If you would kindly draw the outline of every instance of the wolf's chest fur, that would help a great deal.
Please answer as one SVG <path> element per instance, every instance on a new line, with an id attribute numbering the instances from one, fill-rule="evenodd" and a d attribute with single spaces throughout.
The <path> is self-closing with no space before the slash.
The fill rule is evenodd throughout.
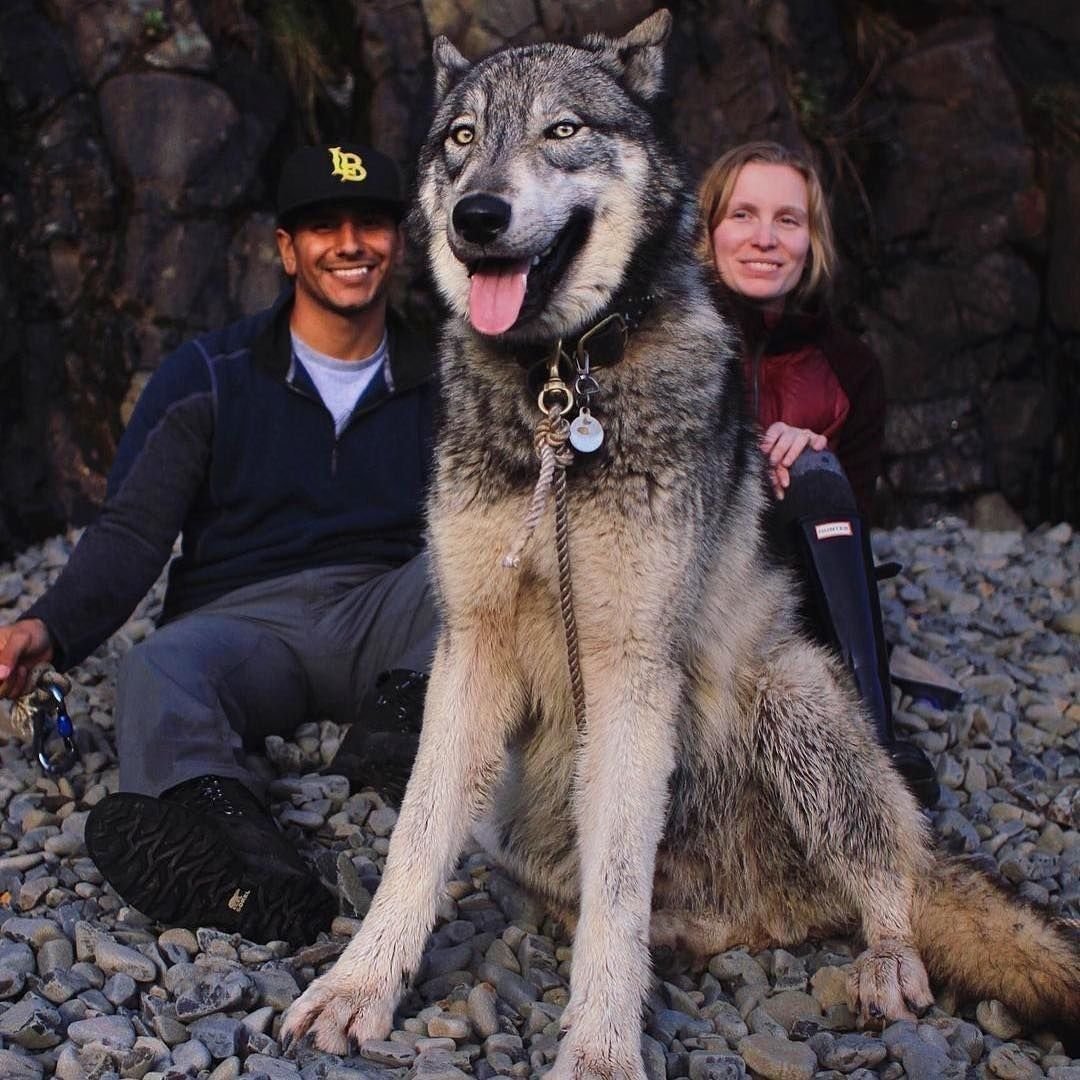
<path id="1" fill-rule="evenodd" d="M 722 460 L 741 429 L 734 368 L 724 348 L 725 330 L 711 307 L 696 304 L 693 295 L 672 298 L 630 342 L 618 363 L 594 372 L 599 390 L 588 406 L 604 430 L 604 442 L 595 454 L 577 453 L 566 471 L 567 486 L 578 514 L 588 514 L 588 501 L 603 500 L 606 508 L 629 517 L 651 517 L 668 498 L 686 513 L 707 499 L 707 492 L 723 474 Z M 439 489 L 447 495 L 453 489 L 481 502 L 515 493 L 526 498 L 536 480 L 540 464 L 534 445 L 537 422 L 542 419 L 533 378 L 513 360 L 463 333 L 449 336 L 442 355 L 445 414 L 440 434 Z M 696 332 L 680 331 L 681 349 L 671 349 L 669 313 L 680 305 L 704 307 Z M 572 424 L 584 401 L 578 398 L 564 417 Z"/>

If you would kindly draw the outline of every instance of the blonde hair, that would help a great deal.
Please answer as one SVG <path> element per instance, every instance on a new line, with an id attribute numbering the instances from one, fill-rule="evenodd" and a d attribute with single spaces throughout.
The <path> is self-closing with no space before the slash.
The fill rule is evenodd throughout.
<path id="1" fill-rule="evenodd" d="M 725 153 L 708 168 L 699 186 L 699 200 L 702 226 L 698 247 L 698 255 L 716 271 L 712 243 L 712 233 L 727 211 L 739 173 L 746 164 L 753 162 L 791 167 L 802 176 L 807 186 L 810 250 L 807 266 L 796 293 L 802 301 L 830 283 L 835 268 L 836 255 L 829 210 L 818 174 L 808 159 L 776 142 L 754 141 L 739 145 Z"/>

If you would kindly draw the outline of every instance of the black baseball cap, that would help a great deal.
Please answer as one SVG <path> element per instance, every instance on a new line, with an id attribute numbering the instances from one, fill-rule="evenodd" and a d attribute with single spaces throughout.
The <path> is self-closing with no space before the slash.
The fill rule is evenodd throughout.
<path id="1" fill-rule="evenodd" d="M 300 147 L 286 161 L 279 180 L 276 206 L 278 223 L 283 224 L 298 211 L 317 204 L 342 201 L 354 201 L 387 211 L 397 220 L 401 219 L 405 205 L 400 174 L 395 164 L 390 158 L 371 147 L 360 143 L 338 142 L 332 144 Z"/>

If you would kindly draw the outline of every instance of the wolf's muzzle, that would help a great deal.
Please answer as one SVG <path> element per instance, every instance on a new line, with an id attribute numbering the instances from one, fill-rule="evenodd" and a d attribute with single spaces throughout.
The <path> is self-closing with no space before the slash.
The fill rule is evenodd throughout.
<path id="1" fill-rule="evenodd" d="M 499 197 L 487 194 L 475 194 L 466 196 L 457 202 L 452 213 L 453 226 L 460 236 L 469 243 L 479 245 L 489 244 L 505 231 L 510 222 L 512 209 L 511 205 Z"/>

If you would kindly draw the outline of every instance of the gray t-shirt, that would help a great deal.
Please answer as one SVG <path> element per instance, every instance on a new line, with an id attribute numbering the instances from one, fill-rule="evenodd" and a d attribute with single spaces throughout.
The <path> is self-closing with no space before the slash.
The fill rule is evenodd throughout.
<path id="1" fill-rule="evenodd" d="M 347 423 L 361 398 L 376 377 L 388 378 L 389 369 L 385 362 L 389 352 L 386 332 L 373 355 L 361 360 L 341 360 L 314 350 L 293 332 L 292 343 L 295 357 L 304 367 L 334 419 L 336 433 L 340 433 Z"/>

